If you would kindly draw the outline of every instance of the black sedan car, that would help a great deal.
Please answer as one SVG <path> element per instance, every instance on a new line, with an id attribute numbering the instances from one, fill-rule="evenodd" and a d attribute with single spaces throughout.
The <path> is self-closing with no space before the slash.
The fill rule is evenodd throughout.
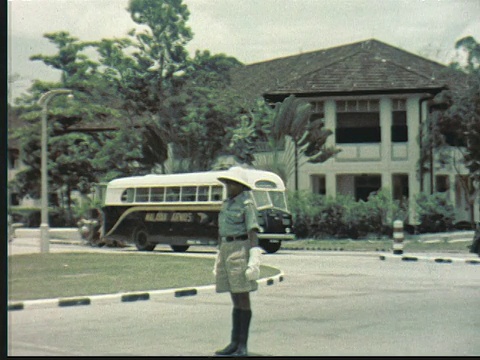
<path id="1" fill-rule="evenodd" d="M 480 257 L 480 223 L 477 224 L 477 225 L 472 244 L 470 247 L 470 252 L 478 254 Z"/>

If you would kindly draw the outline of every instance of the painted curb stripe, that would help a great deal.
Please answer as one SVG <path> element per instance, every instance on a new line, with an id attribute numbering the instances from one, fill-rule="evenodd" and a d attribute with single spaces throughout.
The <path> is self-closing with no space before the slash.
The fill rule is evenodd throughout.
<path id="1" fill-rule="evenodd" d="M 438 258 L 434 259 L 435 262 L 440 263 L 452 263 L 452 259 L 445 259 L 441 258 Z"/>
<path id="2" fill-rule="evenodd" d="M 24 304 L 22 303 L 14 303 L 16 304 L 12 304 L 8 305 L 8 309 L 6 310 L 23 310 L 24 308 Z"/>
<path id="3" fill-rule="evenodd" d="M 150 297 L 149 293 L 138 293 L 136 294 L 132 294 L 122 295 L 121 300 L 123 302 L 131 302 L 141 300 L 149 300 L 150 298 Z"/>
<path id="4" fill-rule="evenodd" d="M 58 302 L 58 306 L 63 307 L 69 306 L 86 305 L 90 305 L 90 299 L 88 298 L 76 298 L 72 299 L 60 299 Z"/>
<path id="5" fill-rule="evenodd" d="M 188 289 L 184 290 L 181 290 L 175 291 L 175 297 L 179 297 L 192 296 L 197 295 L 197 289 Z"/>
<path id="6" fill-rule="evenodd" d="M 471 264 L 480 264 L 480 261 L 478 260 L 466 260 L 466 263 Z"/>

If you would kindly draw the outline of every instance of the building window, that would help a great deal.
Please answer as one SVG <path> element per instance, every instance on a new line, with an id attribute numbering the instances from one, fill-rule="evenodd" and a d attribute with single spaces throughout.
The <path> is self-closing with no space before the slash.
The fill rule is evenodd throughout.
<path id="1" fill-rule="evenodd" d="M 355 197 L 356 201 L 362 200 L 367 201 L 369 196 L 373 193 L 377 192 L 381 187 L 381 175 L 361 175 L 359 176 L 355 176 L 354 180 L 355 186 Z"/>
<path id="2" fill-rule="evenodd" d="M 406 111 L 394 111 L 392 114 L 392 119 L 391 136 L 392 142 L 408 142 L 408 130 L 406 116 Z"/>
<path id="3" fill-rule="evenodd" d="M 408 142 L 408 130 L 407 123 L 406 104 L 406 100 L 402 99 L 393 99 L 392 104 L 392 117 L 391 136 L 392 142 Z"/>
<path id="4" fill-rule="evenodd" d="M 409 197 L 408 174 L 395 174 L 392 176 L 393 192 L 393 199 L 396 200 L 400 201 L 401 204 L 403 204 L 407 201 Z"/>
<path id="5" fill-rule="evenodd" d="M 445 175 L 438 175 L 437 174 L 435 184 L 437 193 L 438 192 L 447 192 L 449 189 L 450 188 L 449 183 L 449 177 Z"/>
<path id="6" fill-rule="evenodd" d="M 379 100 L 364 100 L 350 101 L 337 101 L 337 115 L 336 138 L 336 143 L 340 144 L 345 143 L 381 143 L 381 138 L 380 118 L 379 109 Z"/>
<path id="7" fill-rule="evenodd" d="M 326 179 L 325 175 L 312 175 L 311 177 L 312 187 L 313 193 L 324 195 L 326 195 Z"/>

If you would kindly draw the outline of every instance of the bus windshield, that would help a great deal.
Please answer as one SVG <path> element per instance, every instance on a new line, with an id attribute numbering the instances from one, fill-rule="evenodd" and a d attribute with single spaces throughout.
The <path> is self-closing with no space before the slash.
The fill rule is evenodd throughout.
<path id="1" fill-rule="evenodd" d="M 267 208 L 272 207 L 284 210 L 287 210 L 287 205 L 284 192 L 278 191 L 252 190 L 252 192 L 255 203 L 257 208 Z"/>

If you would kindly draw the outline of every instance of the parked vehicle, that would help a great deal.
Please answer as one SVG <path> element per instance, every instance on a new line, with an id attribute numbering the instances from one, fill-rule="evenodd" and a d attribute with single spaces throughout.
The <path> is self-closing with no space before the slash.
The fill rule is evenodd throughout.
<path id="1" fill-rule="evenodd" d="M 279 251 L 282 241 L 294 240 L 292 216 L 287 207 L 286 187 L 280 177 L 272 172 L 250 169 L 231 168 L 230 170 L 161 175 L 151 175 L 128 177 L 113 180 L 108 183 L 105 190 L 105 197 L 102 209 L 101 241 L 116 241 L 135 244 L 139 251 L 152 251 L 157 244 L 168 244 L 175 252 L 184 252 L 192 245 L 216 245 L 218 241 L 218 214 L 226 195 L 225 185 L 216 179 L 222 175 L 226 175 L 231 171 L 242 171 L 252 189 L 251 196 L 259 214 L 260 231 L 258 235 L 260 246 L 268 253 Z"/>

